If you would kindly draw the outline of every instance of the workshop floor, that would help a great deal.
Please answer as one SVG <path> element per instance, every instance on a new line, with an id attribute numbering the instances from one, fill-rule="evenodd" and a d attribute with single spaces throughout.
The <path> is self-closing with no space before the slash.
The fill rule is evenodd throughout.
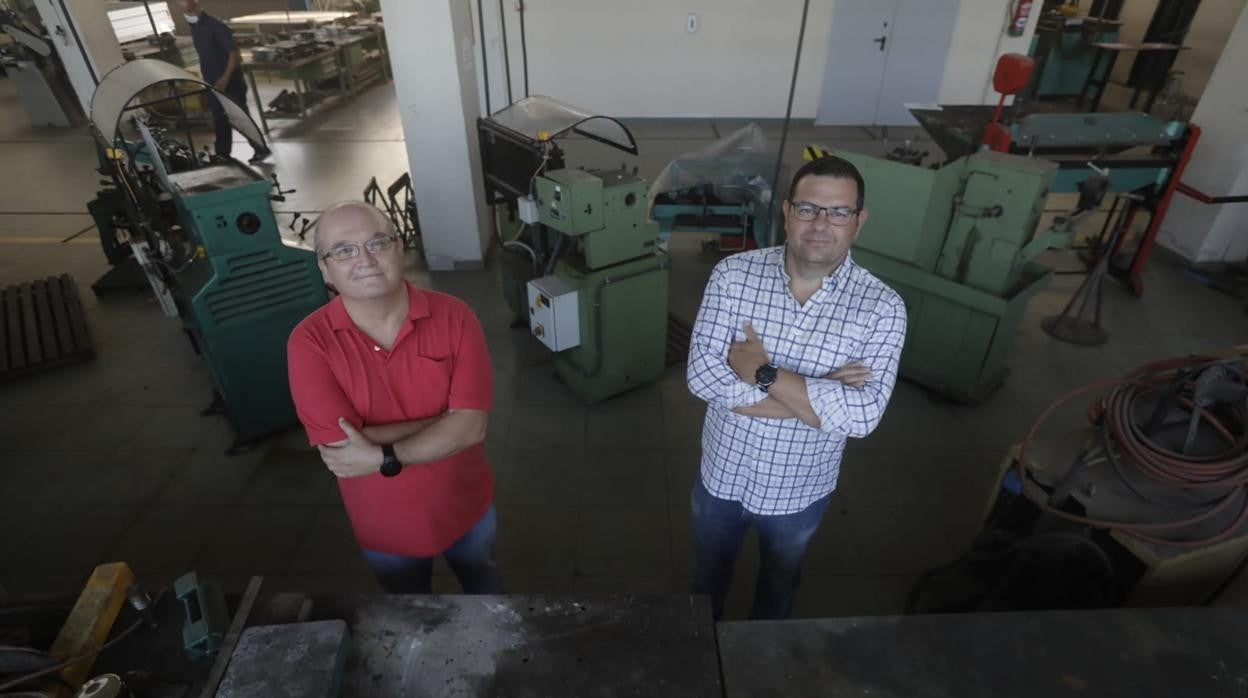
<path id="1" fill-rule="evenodd" d="M 190 569 L 239 589 L 250 574 L 263 574 L 273 587 L 311 591 L 376 589 L 352 539 L 333 480 L 296 430 L 245 455 L 226 457 L 230 431 L 220 418 L 199 416 L 210 395 L 210 379 L 173 320 L 163 316 L 149 294 L 96 299 L 89 287 L 107 268 L 85 207 L 97 187 L 95 154 L 85 129 L 30 129 L 7 80 L 0 83 L 0 286 L 67 272 L 77 278 L 98 354 L 95 361 L 0 386 L 0 585 L 11 594 L 73 592 L 97 562 L 126 559 L 151 587 Z M 1059 276 L 1030 306 L 1012 356 L 1013 376 L 979 407 L 952 406 L 902 382 L 878 432 L 850 447 L 835 500 L 811 548 L 796 613 L 807 616 L 895 613 L 919 571 L 946 561 L 966 547 L 1006 451 L 1048 401 L 1089 380 L 1116 376 L 1147 360 L 1245 341 L 1243 307 L 1154 258 L 1141 300 L 1112 285 L 1105 292 L 1105 321 L 1113 340 L 1099 349 L 1054 343 L 1039 328 L 1040 318 L 1058 311 L 1081 277 Z M 501 563 L 511 592 L 685 592 L 691 574 L 688 491 L 697 467 L 703 405 L 685 389 L 683 365 L 670 368 L 663 382 L 587 409 L 554 378 L 544 350 L 524 332 L 511 330 L 493 265 L 487 271 L 431 274 L 414 267 L 411 279 L 462 298 L 479 312 L 493 352 L 497 400 L 488 437 L 488 454 L 497 473 Z M 391 86 L 381 86 L 350 103 L 274 133 L 272 166 L 293 193 L 279 211 L 312 213 L 340 199 L 358 197 L 372 175 L 385 185 L 408 168 Z M 624 159 L 652 178 L 666 162 L 730 132 L 743 122 L 726 120 L 632 120 L 642 156 Z M 892 129 L 886 142 L 874 128 L 816 128 L 807 123 L 792 127 L 785 156 L 792 167 L 808 142 L 881 155 L 918 129 Z M 716 254 L 704 253 L 698 237 L 679 237 L 672 243 L 672 310 L 691 321 Z M 568 162 L 596 166 L 620 164 L 621 156 L 588 140 L 567 142 Z M 748 605 L 756 554 L 747 547 L 730 602 L 730 615 L 741 616 Z M 455 584 L 441 566 L 436 586 L 453 592 Z M 1065 269 L 1079 267 L 1070 253 L 1052 260 Z M 764 123 L 764 131 L 778 144 L 779 123 Z"/>

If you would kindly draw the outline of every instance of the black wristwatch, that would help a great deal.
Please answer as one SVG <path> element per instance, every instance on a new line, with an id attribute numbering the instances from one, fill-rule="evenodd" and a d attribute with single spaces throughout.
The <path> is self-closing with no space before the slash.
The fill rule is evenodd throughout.
<path id="1" fill-rule="evenodd" d="M 383 461 L 380 468 L 380 474 L 385 477 L 393 477 L 398 475 L 401 471 L 403 466 L 396 455 L 393 445 L 387 444 L 382 446 L 383 456 Z"/>
<path id="2" fill-rule="evenodd" d="M 778 374 L 778 367 L 770 363 L 761 366 L 756 370 L 755 377 L 756 385 L 762 392 L 766 393 L 775 382 Z"/>

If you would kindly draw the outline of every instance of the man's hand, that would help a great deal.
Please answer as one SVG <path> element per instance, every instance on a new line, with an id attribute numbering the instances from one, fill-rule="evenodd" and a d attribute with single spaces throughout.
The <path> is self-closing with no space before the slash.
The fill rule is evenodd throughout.
<path id="1" fill-rule="evenodd" d="M 755 375 L 759 367 L 770 362 L 761 340 L 753 330 L 751 323 L 747 319 L 744 323 L 743 328 L 747 340 L 743 342 L 733 342 L 730 346 L 728 357 L 729 365 L 742 381 L 751 384 L 755 384 Z"/>
<path id="2" fill-rule="evenodd" d="M 219 92 L 225 93 L 229 83 L 228 76 L 223 76 L 214 83 L 213 87 Z"/>
<path id="3" fill-rule="evenodd" d="M 339 425 L 347 436 L 346 441 L 317 446 L 322 458 L 331 471 L 339 478 L 359 477 L 379 472 L 383 457 L 382 448 L 370 441 L 344 418 L 339 418 Z"/>
<path id="4" fill-rule="evenodd" d="M 864 386 L 871 376 L 870 368 L 860 362 L 850 362 L 839 368 L 827 374 L 824 378 L 830 380 L 836 380 L 850 387 L 856 388 L 860 388 Z"/>

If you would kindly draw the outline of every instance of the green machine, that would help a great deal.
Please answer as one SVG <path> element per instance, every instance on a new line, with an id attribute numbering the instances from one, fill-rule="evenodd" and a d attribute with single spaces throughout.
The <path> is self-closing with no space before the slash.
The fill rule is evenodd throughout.
<path id="1" fill-rule="evenodd" d="M 1041 16 L 1028 55 L 1036 60 L 1036 68 L 1025 95 L 1030 98 L 1078 97 L 1083 90 L 1096 62 L 1096 43 L 1112 43 L 1118 41 L 1121 22 L 1095 17 L 1067 17 L 1057 14 Z M 1104 79 L 1109 66 L 1102 62 L 1095 79 Z"/>
<path id="2" fill-rule="evenodd" d="M 1050 162 L 994 152 L 977 153 L 933 169 L 837 150 L 836 155 L 855 163 L 867 184 L 866 206 L 871 216 L 853 250 L 855 260 L 895 289 L 905 301 L 909 318 L 901 371 L 910 379 L 965 402 L 975 402 L 999 385 L 1007 371 L 1006 362 L 1022 313 L 1029 299 L 1041 288 L 1050 270 L 1032 261 L 1043 250 L 1068 243 L 1070 236 L 1067 226 L 1037 233 L 1045 199 L 1058 167 Z M 829 152 L 808 146 L 807 159 L 823 156 Z"/>
<path id="3" fill-rule="evenodd" d="M 596 402 L 661 378 L 665 368 L 667 320 L 668 259 L 658 248 L 658 224 L 647 219 L 646 181 L 624 168 L 605 170 L 567 168 L 556 138 L 574 133 L 636 155 L 636 144 L 627 128 L 612 118 L 593 115 L 546 97 L 529 97 L 478 121 L 485 187 L 492 204 L 504 206 L 520 230 L 503 236 L 503 285 L 509 304 L 535 337 L 554 352 L 553 364 L 559 377 L 586 402 Z"/>
<path id="4" fill-rule="evenodd" d="M 276 184 L 235 159 L 199 159 L 192 148 L 138 118 L 151 94 L 179 101 L 191 92 L 211 89 L 178 67 L 155 60 L 142 59 L 121 65 L 103 77 L 92 99 L 91 119 L 100 148 L 102 167 L 113 183 L 88 206 L 99 227 L 106 254 L 116 267 L 109 275 L 146 278 L 168 316 L 179 316 L 195 350 L 203 357 L 214 385 L 212 410 L 226 416 L 235 431 L 238 447 L 296 423 L 287 377 L 285 342 L 297 323 L 328 300 L 311 246 L 282 238 L 271 205 Z M 256 142 L 264 142 L 259 130 L 243 110 L 226 98 L 221 100 L 234 127 Z M 97 293 L 120 284 L 107 276 L 95 285 Z"/>
<path id="5" fill-rule="evenodd" d="M 980 135 L 994 118 L 992 106 L 956 105 L 911 110 L 949 159 L 934 167 L 840 151 L 835 154 L 856 164 L 866 181 L 869 221 L 854 246 L 855 259 L 895 289 L 905 298 L 910 322 L 900 370 L 906 377 L 959 400 L 975 403 L 998 385 L 1006 375 L 1009 351 L 1027 302 L 1041 288 L 1051 271 L 1034 260 L 1045 249 L 1069 247 L 1076 223 L 1099 207 L 1106 194 L 1116 197 L 1098 237 L 1088 240 L 1094 259 L 1105 258 L 1105 269 L 1137 295 L 1143 291 L 1141 276 L 1167 208 L 1200 132 L 1194 125 L 1160 120 L 1145 114 L 1078 114 L 1012 113 L 1003 153 L 980 148 Z M 1055 338 L 1076 343 L 1094 343 L 1086 338 L 1102 334 L 1096 324 L 1062 314 L 1044 326 Z M 1079 193 L 1078 204 L 1067 214 L 1056 218 L 1047 230 L 1038 229 L 1042 211 L 1049 192 Z M 1134 219 L 1147 216 L 1148 225 L 1130 244 L 1126 243 Z M 807 160 L 828 153 L 816 147 L 806 148 Z"/>

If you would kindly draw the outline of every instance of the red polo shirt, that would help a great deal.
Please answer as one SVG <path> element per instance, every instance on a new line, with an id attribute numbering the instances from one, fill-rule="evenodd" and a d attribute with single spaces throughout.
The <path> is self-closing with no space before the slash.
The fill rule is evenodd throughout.
<path id="1" fill-rule="evenodd" d="M 407 283 L 410 296 L 408 322 L 401 329 L 391 352 L 385 351 L 359 329 L 350 318 L 340 297 L 306 317 L 293 331 L 288 342 L 288 362 L 291 390 L 297 414 L 314 446 L 346 439 L 337 423 L 339 416 L 360 427 L 436 417 L 450 409 L 492 409 L 492 369 L 481 326 L 471 309 L 460 300 L 444 294 L 419 289 Z M 398 476 L 389 479 L 378 474 L 337 480 L 357 541 L 364 549 L 425 558 L 446 550 L 485 514 L 493 498 L 493 476 L 480 443 L 441 461 L 405 467 Z"/>

